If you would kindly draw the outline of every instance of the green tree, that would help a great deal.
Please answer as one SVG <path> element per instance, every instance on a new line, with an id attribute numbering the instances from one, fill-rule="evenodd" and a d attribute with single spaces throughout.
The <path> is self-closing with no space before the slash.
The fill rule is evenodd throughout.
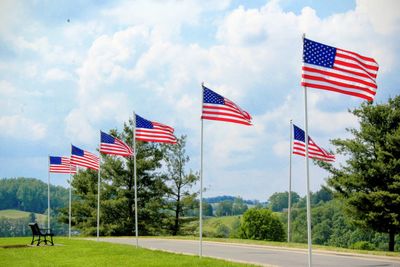
<path id="1" fill-rule="evenodd" d="M 100 230 L 102 235 L 133 235 L 135 228 L 134 181 L 134 158 L 125 158 L 106 155 L 102 155 L 101 174 L 101 191 Z M 136 142 L 138 216 L 138 226 L 140 235 L 156 235 L 164 232 L 164 226 L 169 215 L 165 211 L 166 206 L 165 195 L 167 190 L 162 176 L 158 171 L 161 167 L 163 156 L 158 144 L 143 142 Z M 97 170 L 79 171 L 72 181 L 72 185 L 78 198 L 72 204 L 73 224 L 86 234 L 94 234 L 96 230 L 97 196 Z M 115 130 L 109 131 L 112 135 L 117 137 L 132 146 L 132 120 L 129 124 L 125 124 L 124 130 L 121 134 Z M 67 214 L 66 208 L 63 214 Z"/>
<path id="2" fill-rule="evenodd" d="M 28 218 L 29 222 L 36 222 L 36 218 L 35 213 L 31 212 L 31 214 L 30 212 Z"/>
<path id="3" fill-rule="evenodd" d="M 270 207 L 272 211 L 281 211 L 288 208 L 288 193 L 287 191 L 285 192 L 277 192 L 270 196 L 268 200 L 269 204 L 269 208 Z M 291 194 L 292 205 L 296 203 L 300 200 L 300 196 L 295 192 L 292 191 Z"/>
<path id="4" fill-rule="evenodd" d="M 282 224 L 277 216 L 273 214 L 271 210 L 262 208 L 262 209 L 255 208 L 251 208 L 244 213 L 242 217 L 241 224 L 241 230 L 240 234 L 241 238 L 260 240 L 277 241 L 284 241 L 285 235 Z"/>
<path id="5" fill-rule="evenodd" d="M 393 99 L 389 99 L 388 103 L 382 104 L 363 103 L 360 108 L 351 111 L 359 120 L 359 128 L 347 129 L 353 137 L 348 139 L 336 139 L 331 141 L 337 148 L 337 152 L 347 156 L 346 164 L 337 168 L 330 164 L 320 162 L 318 164 L 330 172 L 331 176 L 328 181 L 329 186 L 333 187 L 338 196 L 345 201 L 348 213 L 356 224 L 380 232 L 389 234 L 389 250 L 393 252 L 395 243 L 395 236 L 400 230 L 400 103 L 400 95 Z"/>
<path id="6" fill-rule="evenodd" d="M 241 197 L 236 197 L 233 203 L 232 208 L 232 214 L 235 215 L 240 215 L 244 213 L 248 208 L 244 201 Z"/>
<path id="7" fill-rule="evenodd" d="M 185 146 L 186 144 L 186 136 L 184 135 L 177 139 L 177 144 L 162 144 L 161 149 L 164 156 L 164 160 L 166 164 L 167 171 L 166 172 L 166 180 L 168 188 L 167 192 L 168 202 L 168 208 L 172 210 L 174 214 L 174 218 L 171 232 L 174 236 L 178 234 L 182 221 L 180 218 L 184 211 L 185 205 L 188 201 L 195 198 L 197 194 L 190 191 L 192 187 L 199 179 L 199 175 L 190 171 L 187 173 L 184 166 L 189 162 L 190 158 L 186 154 Z"/>
<path id="8" fill-rule="evenodd" d="M 215 215 L 218 216 L 227 216 L 232 215 L 232 212 L 233 202 L 229 200 L 226 200 L 219 203 L 216 208 Z"/>

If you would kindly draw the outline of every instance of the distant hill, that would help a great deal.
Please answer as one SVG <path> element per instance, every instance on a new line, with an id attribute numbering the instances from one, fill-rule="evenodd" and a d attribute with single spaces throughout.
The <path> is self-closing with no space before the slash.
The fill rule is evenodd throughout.
<path id="1" fill-rule="evenodd" d="M 0 210 L 0 218 L 2 217 L 10 219 L 21 219 L 30 217 L 31 213 L 29 212 L 17 210 Z M 35 214 L 36 221 L 42 224 L 44 224 L 47 220 L 47 216 L 42 214 L 37 213 L 33 213 Z"/>
<path id="2" fill-rule="evenodd" d="M 33 178 L 7 178 L 0 179 L 0 210 L 19 210 L 44 214 L 47 209 L 47 196 L 48 188 L 47 184 L 40 180 Z M 50 189 L 51 197 L 51 206 L 54 212 L 59 208 L 68 206 L 68 191 L 65 187 L 51 185 Z"/>
<path id="3" fill-rule="evenodd" d="M 204 201 L 211 204 L 219 203 L 227 200 L 229 201 L 233 201 L 238 197 L 228 195 L 224 195 L 222 196 L 218 196 L 214 197 L 204 198 Z M 245 203 L 249 205 L 256 205 L 260 203 L 258 200 L 243 200 L 244 202 Z"/>

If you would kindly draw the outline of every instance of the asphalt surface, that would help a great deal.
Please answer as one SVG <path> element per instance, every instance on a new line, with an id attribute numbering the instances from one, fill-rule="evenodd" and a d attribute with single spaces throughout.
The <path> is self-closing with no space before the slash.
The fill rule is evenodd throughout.
<path id="1" fill-rule="evenodd" d="M 265 266 L 300 267 L 308 266 L 308 261 L 307 250 L 301 249 L 289 249 L 265 246 L 227 243 L 213 242 L 203 241 L 203 256 L 208 257 L 219 258 L 239 262 L 245 262 Z M 400 267 L 400 262 L 399 258 L 386 257 L 344 253 L 326 252 L 313 250 L 312 261 L 314 267 Z M 198 255 L 199 251 L 199 241 L 149 238 L 139 238 L 139 246 L 144 248 L 160 250 L 186 254 L 193 254 Z M 125 238 L 100 238 L 100 241 L 133 245 L 136 245 L 136 238 L 127 237 Z"/>

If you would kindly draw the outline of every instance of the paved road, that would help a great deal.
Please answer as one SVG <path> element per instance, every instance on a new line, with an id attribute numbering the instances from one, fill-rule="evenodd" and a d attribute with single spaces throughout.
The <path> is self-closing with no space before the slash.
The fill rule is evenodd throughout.
<path id="1" fill-rule="evenodd" d="M 266 246 L 211 242 L 203 242 L 203 256 L 227 259 L 232 261 L 247 262 L 265 266 L 300 267 L 308 266 L 307 255 L 307 251 L 299 249 L 288 249 Z M 336 253 L 329 252 L 313 251 L 313 266 L 318 267 L 396 267 L 400 267 L 400 262 L 399 258 L 393 259 L 386 257 L 358 256 L 359 255 Z M 199 241 L 146 238 L 139 238 L 139 246 L 147 248 L 189 254 L 198 254 L 199 248 Z M 136 244 L 136 238 L 100 238 L 101 241 L 134 245 Z"/>

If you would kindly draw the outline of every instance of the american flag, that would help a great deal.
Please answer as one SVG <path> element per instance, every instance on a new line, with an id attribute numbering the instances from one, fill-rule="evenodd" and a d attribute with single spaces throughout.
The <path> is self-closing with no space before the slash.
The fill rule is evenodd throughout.
<path id="1" fill-rule="evenodd" d="M 325 150 L 317 145 L 309 136 L 308 138 L 308 142 L 309 158 L 317 159 L 318 160 L 331 162 L 335 161 L 335 155 L 329 153 Z M 295 125 L 293 125 L 294 132 L 293 147 L 293 154 L 299 155 L 301 156 L 305 156 L 305 134 L 303 130 Z"/>
<path id="2" fill-rule="evenodd" d="M 251 120 L 252 118 L 249 113 L 243 110 L 237 105 L 228 99 L 216 93 L 203 85 L 203 94 L 202 119 L 222 121 L 235 123 L 247 125 L 252 125 Z"/>
<path id="3" fill-rule="evenodd" d="M 326 45 L 304 38 L 303 49 L 302 81 L 301 85 L 307 87 L 333 91 L 344 94 L 359 97 L 372 102 L 376 93 L 377 87 L 376 79 L 379 67 L 377 63 L 374 59 L 360 55 L 356 53 Z"/>
<path id="4" fill-rule="evenodd" d="M 149 142 L 171 143 L 176 144 L 177 140 L 173 133 L 174 133 L 174 129 L 172 127 L 156 122 L 152 122 L 143 118 L 136 114 L 136 130 L 135 135 L 137 140 Z"/>
<path id="5" fill-rule="evenodd" d="M 101 131 L 101 135 L 100 150 L 101 153 L 106 154 L 118 155 L 128 157 L 126 156 L 131 156 L 133 153 L 132 149 L 126 144 L 117 138 L 111 136 Z"/>
<path id="6" fill-rule="evenodd" d="M 76 166 L 71 164 L 70 159 L 71 158 L 67 157 L 61 156 L 63 157 L 57 156 L 49 156 L 49 172 L 54 173 L 58 173 L 71 174 L 69 173 L 75 174 L 76 172 Z"/>
<path id="7" fill-rule="evenodd" d="M 71 164 L 88 168 L 96 170 L 100 169 L 99 168 L 99 157 L 87 151 L 85 151 L 79 148 L 72 145 L 71 154 Z"/>

